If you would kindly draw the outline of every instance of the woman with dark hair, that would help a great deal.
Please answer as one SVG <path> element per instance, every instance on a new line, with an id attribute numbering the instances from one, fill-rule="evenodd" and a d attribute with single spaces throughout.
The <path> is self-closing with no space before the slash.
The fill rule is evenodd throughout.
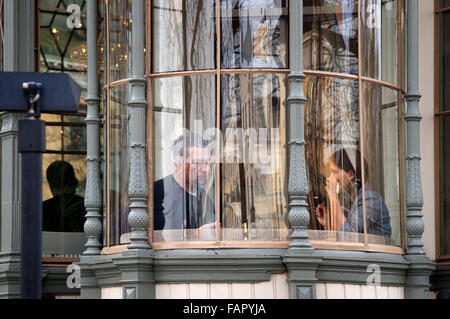
<path id="1" fill-rule="evenodd" d="M 316 207 L 316 215 L 320 224 L 329 230 L 337 230 L 345 232 L 351 232 L 364 233 L 364 218 L 363 197 L 365 200 L 365 208 L 367 232 L 369 234 L 383 236 L 390 239 L 392 233 L 391 229 L 389 212 L 381 196 L 377 193 L 371 190 L 365 185 L 363 189 L 361 162 L 361 153 L 357 150 L 349 150 L 341 149 L 333 154 L 330 158 L 328 164 L 328 173 L 326 187 L 328 198 L 327 205 L 322 203 Z M 350 205 L 342 205 L 342 193 L 349 194 L 350 201 Z M 368 169 L 367 164 L 364 160 L 364 181 L 367 181 L 368 175 Z"/>

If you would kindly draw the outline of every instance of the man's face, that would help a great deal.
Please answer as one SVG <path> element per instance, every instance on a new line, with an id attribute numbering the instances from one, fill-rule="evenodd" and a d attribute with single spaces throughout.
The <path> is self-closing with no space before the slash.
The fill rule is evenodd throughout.
<path id="1" fill-rule="evenodd" d="M 187 159 L 187 163 L 185 163 L 185 173 L 189 177 L 190 183 L 194 184 L 203 185 L 206 183 L 209 169 L 209 153 L 207 148 L 197 147 L 190 147 L 189 150 L 189 158 Z"/>

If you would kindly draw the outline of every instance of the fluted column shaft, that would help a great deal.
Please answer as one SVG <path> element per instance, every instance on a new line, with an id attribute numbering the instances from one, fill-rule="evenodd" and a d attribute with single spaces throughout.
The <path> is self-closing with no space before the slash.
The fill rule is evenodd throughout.
<path id="1" fill-rule="evenodd" d="M 131 139 L 130 152 L 130 173 L 129 188 L 130 210 L 128 218 L 128 222 L 132 231 L 130 239 L 129 249 L 149 249 L 147 230 L 149 219 L 147 209 L 147 203 L 148 189 L 146 159 L 146 108 L 147 104 L 145 94 L 146 85 L 145 72 L 145 58 L 144 54 L 145 34 L 145 0 L 133 0 L 132 5 L 132 74 L 129 86 L 129 98 L 128 105 L 130 113 L 129 127 Z"/>
<path id="2" fill-rule="evenodd" d="M 100 154 L 99 150 L 100 132 L 99 102 L 98 91 L 98 77 L 97 73 L 98 65 L 98 49 L 97 45 L 98 31 L 97 21 L 98 15 L 98 0 L 89 0 L 87 12 L 87 34 L 88 68 L 88 94 L 86 99 L 88 111 L 85 121 L 87 128 L 87 170 L 85 199 L 86 215 L 86 220 L 84 228 L 87 238 L 86 249 L 82 255 L 99 255 L 101 247 L 99 240 L 102 230 L 101 210 L 102 206 L 100 175 Z"/>

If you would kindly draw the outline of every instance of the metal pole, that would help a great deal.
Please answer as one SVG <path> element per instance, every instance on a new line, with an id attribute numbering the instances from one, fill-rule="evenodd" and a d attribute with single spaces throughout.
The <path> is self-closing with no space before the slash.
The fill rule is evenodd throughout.
<path id="1" fill-rule="evenodd" d="M 408 0 L 407 7 L 407 32 L 408 48 L 407 52 L 408 68 L 407 83 L 408 87 L 408 91 L 406 95 L 407 105 L 407 113 L 405 117 L 407 132 L 407 152 L 408 172 L 406 192 L 406 201 L 407 211 L 406 222 L 407 244 L 406 259 L 410 263 L 410 267 L 406 281 L 405 298 L 410 299 L 429 299 L 430 276 L 434 268 L 433 262 L 431 263 L 423 250 L 422 236 L 424 232 L 424 223 L 422 219 L 423 199 L 423 194 L 421 178 L 420 165 L 421 158 L 420 151 L 420 123 L 422 118 L 419 109 L 419 103 L 421 96 L 419 92 L 419 50 L 418 35 L 419 29 L 418 22 L 419 11 L 418 4 L 418 0 Z"/>
<path id="2" fill-rule="evenodd" d="M 288 77 L 288 81 L 289 95 L 287 99 L 289 124 L 288 130 L 289 146 L 289 172 L 288 177 L 289 213 L 288 217 L 293 231 L 291 237 L 292 241 L 289 246 L 290 250 L 298 250 L 312 252 L 313 250 L 311 245 L 308 241 L 309 236 L 305 233 L 309 225 L 310 217 L 308 210 L 307 195 L 308 197 L 308 186 L 306 170 L 304 128 L 304 106 L 307 101 L 304 95 L 303 85 L 306 77 L 303 70 L 303 0 L 295 0 L 291 2 L 290 33 L 291 37 L 290 42 L 291 72 Z"/>
<path id="3" fill-rule="evenodd" d="M 146 109 L 147 105 L 145 93 L 146 92 L 145 63 L 144 49 L 145 37 L 145 0 L 133 0 L 132 5 L 132 75 L 129 86 L 130 96 L 128 102 L 128 106 L 130 113 L 130 118 L 129 125 L 131 145 L 130 146 L 130 179 L 129 186 L 130 212 L 128 218 L 128 222 L 132 231 L 130 239 L 131 243 L 128 245 L 128 249 L 150 249 L 148 242 L 147 230 L 149 219 L 147 208 L 148 187 L 146 157 Z"/>
<path id="4" fill-rule="evenodd" d="M 21 236 L 21 297 L 25 299 L 40 299 L 42 292 L 42 259 L 42 154 L 45 150 L 45 122 L 38 119 L 40 115 L 39 109 L 35 110 L 34 105 L 39 98 L 39 90 L 36 95 L 31 94 L 30 111 L 28 119 L 22 120 L 19 124 L 19 149 L 22 159 L 22 185 L 21 189 L 22 193 Z M 29 90 L 28 85 L 24 86 L 25 91 Z"/>
<path id="5" fill-rule="evenodd" d="M 306 77 L 303 70 L 303 0 L 291 0 L 290 27 L 290 56 L 291 72 L 288 77 L 288 83 L 289 95 L 287 99 L 288 124 L 289 154 L 288 193 L 289 197 L 288 214 L 289 222 L 292 229 L 291 242 L 283 258 L 288 270 L 288 277 L 290 298 L 297 299 L 316 299 L 315 284 L 317 280 L 316 270 L 322 259 L 318 256 L 308 240 L 309 236 L 306 231 L 309 225 L 310 219 L 307 200 L 308 192 L 308 185 L 306 169 L 305 151 L 306 145 L 304 134 L 304 106 L 307 100 L 304 94 L 303 86 Z"/>
<path id="6" fill-rule="evenodd" d="M 97 24 L 98 14 L 98 0 L 90 0 L 88 3 L 87 13 L 88 17 L 87 32 L 88 78 L 88 94 L 86 100 L 88 110 L 85 122 L 87 126 L 87 171 L 86 182 L 85 205 L 87 213 L 84 228 L 87 237 L 87 241 L 85 245 L 86 249 L 82 255 L 100 255 L 100 250 L 102 246 L 99 240 L 102 230 L 102 216 L 101 214 L 102 202 L 100 178 L 100 154 L 99 137 L 100 127 L 98 87 L 97 62 L 98 48 L 97 44 L 98 28 Z"/>

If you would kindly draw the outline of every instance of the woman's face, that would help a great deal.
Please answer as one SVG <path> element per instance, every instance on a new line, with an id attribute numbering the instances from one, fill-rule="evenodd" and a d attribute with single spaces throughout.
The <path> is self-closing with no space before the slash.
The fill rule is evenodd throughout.
<path id="1" fill-rule="evenodd" d="M 336 193 L 339 193 L 343 188 L 346 189 L 350 188 L 353 184 L 353 182 L 355 178 L 353 171 L 346 172 L 340 168 L 333 162 L 331 162 L 330 165 L 330 170 L 329 174 L 327 178 L 327 185 L 332 186 L 332 188 L 336 187 Z"/>

